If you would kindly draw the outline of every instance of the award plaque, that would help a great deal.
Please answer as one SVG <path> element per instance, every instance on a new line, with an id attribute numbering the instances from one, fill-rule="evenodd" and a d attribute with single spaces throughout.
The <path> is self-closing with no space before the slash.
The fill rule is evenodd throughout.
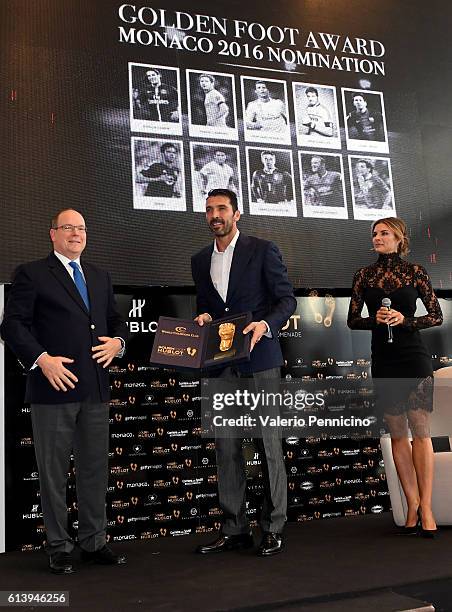
<path id="1" fill-rule="evenodd" d="M 153 346 L 150 362 L 154 364 L 183 369 L 195 369 L 216 367 L 250 359 L 250 342 L 252 333 L 244 335 L 243 331 L 252 319 L 251 313 L 247 312 L 212 321 L 201 326 L 193 320 L 189 320 L 165 317 L 160 317 Z"/>

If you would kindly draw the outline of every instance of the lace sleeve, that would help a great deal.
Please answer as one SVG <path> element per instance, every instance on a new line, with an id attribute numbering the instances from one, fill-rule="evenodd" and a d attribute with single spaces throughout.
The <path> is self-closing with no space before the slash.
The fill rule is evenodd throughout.
<path id="1" fill-rule="evenodd" d="M 361 314 L 364 303 L 364 299 L 363 295 L 364 291 L 365 269 L 364 267 L 356 272 L 353 281 L 352 290 L 352 294 L 349 307 L 347 322 L 348 326 L 352 329 L 367 330 L 372 330 L 375 325 L 375 317 L 362 317 Z"/>
<path id="2" fill-rule="evenodd" d="M 427 314 L 419 317 L 405 317 L 403 326 L 413 330 L 419 330 L 435 326 L 441 325 L 443 321 L 443 315 L 440 305 L 432 287 L 430 279 L 425 269 L 418 264 L 415 268 L 415 286 L 422 301 L 427 311 Z"/>

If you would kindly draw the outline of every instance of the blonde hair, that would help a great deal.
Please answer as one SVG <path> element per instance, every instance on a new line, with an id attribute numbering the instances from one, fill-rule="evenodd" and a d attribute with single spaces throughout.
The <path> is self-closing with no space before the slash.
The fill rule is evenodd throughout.
<path id="1" fill-rule="evenodd" d="M 385 218 L 379 219 L 373 222 L 371 228 L 371 234 L 373 234 L 374 228 L 379 224 L 384 224 L 391 230 L 392 230 L 396 238 L 399 242 L 397 249 L 398 254 L 402 256 L 406 256 L 410 252 L 409 245 L 410 240 L 407 231 L 407 227 L 405 223 L 402 219 L 395 217 Z"/>

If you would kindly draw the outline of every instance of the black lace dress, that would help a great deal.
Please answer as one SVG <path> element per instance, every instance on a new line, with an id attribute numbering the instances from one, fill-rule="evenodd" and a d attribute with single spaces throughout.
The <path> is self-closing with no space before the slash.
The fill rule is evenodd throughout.
<path id="1" fill-rule="evenodd" d="M 442 324 L 442 311 L 432 287 L 428 274 L 422 266 L 405 261 L 396 253 L 380 255 L 377 262 L 356 272 L 353 282 L 352 293 L 348 316 L 348 324 L 351 329 L 372 330 L 371 352 L 372 356 L 372 378 L 399 379 L 386 384 L 384 412 L 390 414 L 401 414 L 407 410 L 420 409 L 431 411 L 433 406 L 433 374 L 431 357 L 420 336 L 420 330 Z M 391 308 L 400 312 L 405 316 L 403 324 L 392 327 L 394 342 L 388 343 L 388 330 L 386 325 L 376 324 L 376 313 L 386 296 L 391 300 Z M 421 299 L 427 311 L 426 315 L 415 317 L 417 298 Z M 370 316 L 362 318 L 361 313 L 365 302 Z"/>

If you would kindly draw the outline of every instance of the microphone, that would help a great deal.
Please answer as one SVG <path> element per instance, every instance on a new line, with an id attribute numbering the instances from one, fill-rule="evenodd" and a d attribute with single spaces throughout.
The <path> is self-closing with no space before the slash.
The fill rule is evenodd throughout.
<path id="1" fill-rule="evenodd" d="M 387 308 L 389 312 L 391 306 L 391 300 L 387 297 L 382 299 L 382 307 Z M 388 333 L 388 337 L 387 342 L 389 343 L 393 343 L 393 334 L 392 327 L 388 324 L 387 323 Z"/>

